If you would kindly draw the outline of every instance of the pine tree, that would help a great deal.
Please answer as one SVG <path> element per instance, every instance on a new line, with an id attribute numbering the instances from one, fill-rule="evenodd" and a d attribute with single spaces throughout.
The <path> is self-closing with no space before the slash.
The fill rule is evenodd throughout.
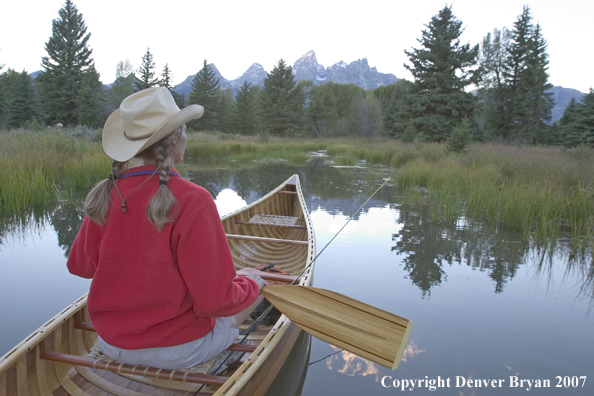
<path id="1" fill-rule="evenodd" d="M 547 128 L 546 124 L 550 122 L 553 103 L 550 93 L 545 92 L 552 87 L 548 82 L 548 56 L 546 52 L 546 43 L 541 34 L 540 26 L 533 26 L 529 6 L 524 6 L 523 11 L 514 24 L 514 28 L 510 33 L 510 41 L 506 48 L 507 58 L 503 75 L 508 89 L 506 127 L 512 136 L 532 143 L 542 142 L 547 140 L 546 134 Z"/>
<path id="2" fill-rule="evenodd" d="M 4 85 L 3 80 L 4 79 L 0 78 L 0 129 L 4 124 L 4 120 L 8 113 L 8 104 Z M 0 71 L 4 68 L 4 64 L 0 65 Z"/>
<path id="3" fill-rule="evenodd" d="M 387 133 L 396 138 L 400 139 L 404 139 L 405 132 L 407 133 L 406 140 L 412 141 L 416 137 L 416 133 L 412 124 L 409 124 L 409 117 L 408 104 L 407 100 L 409 95 L 416 92 L 416 88 L 415 84 L 407 80 L 402 79 L 396 83 L 389 104 L 389 106 L 385 112 L 385 118 L 384 122 Z"/>
<path id="4" fill-rule="evenodd" d="M 4 107 L 3 114 L 0 114 L 0 127 L 5 126 L 7 122 L 7 116 L 8 118 L 11 103 L 14 97 L 14 89 L 17 80 L 21 78 L 20 73 L 14 70 L 15 69 L 8 68 L 4 73 L 0 74 L 0 84 L 4 98 Z"/>
<path id="5" fill-rule="evenodd" d="M 235 103 L 231 87 L 227 87 L 225 91 L 221 95 L 221 105 L 219 115 L 219 125 L 218 129 L 222 132 L 229 133 L 233 131 L 233 118 Z"/>
<path id="6" fill-rule="evenodd" d="M 21 127 L 28 123 L 37 121 L 39 113 L 38 108 L 37 94 L 31 77 L 24 69 L 16 81 L 13 90 L 13 98 L 10 106 L 8 120 L 8 127 L 15 128 Z"/>
<path id="7" fill-rule="evenodd" d="M 521 132 L 527 140 L 533 143 L 552 143 L 550 134 L 551 130 L 550 126 L 552 117 L 551 112 L 554 105 L 552 94 L 548 91 L 553 87 L 548 81 L 548 56 L 546 51 L 547 45 L 541 34 L 540 24 L 537 24 L 533 30 L 529 42 L 529 52 L 526 61 L 526 69 L 522 75 L 523 83 L 526 87 L 525 119 L 523 123 L 524 128 Z"/>
<path id="8" fill-rule="evenodd" d="M 163 86 L 167 88 L 171 91 L 172 89 L 171 82 L 172 78 L 172 74 L 168 64 L 166 64 L 161 74 L 161 78 L 158 82 L 159 86 Z"/>
<path id="9" fill-rule="evenodd" d="M 214 131 L 218 129 L 219 125 L 221 105 L 221 93 L 219 81 L 211 67 L 207 63 L 206 58 L 203 63 L 203 67 L 192 80 L 192 89 L 187 98 L 187 104 L 198 104 L 203 106 L 205 110 L 202 118 L 190 122 L 189 124 L 192 128 L 197 129 Z"/>
<path id="10" fill-rule="evenodd" d="M 92 51 L 88 46 L 89 35 L 82 16 L 78 11 L 76 7 L 70 0 L 66 0 L 63 7 L 59 11 L 59 18 L 52 20 L 52 35 L 45 46 L 48 55 L 42 58 L 42 72 L 36 79 L 39 84 L 42 104 L 48 123 L 52 124 L 60 122 L 65 125 L 76 125 L 78 116 L 76 99 L 83 73 L 93 64 Z"/>
<path id="11" fill-rule="evenodd" d="M 92 65 L 83 75 L 81 80 L 80 87 L 77 94 L 77 101 L 78 105 L 77 112 L 77 116 L 78 124 L 88 126 L 94 128 L 98 128 L 102 126 L 109 114 L 103 113 L 101 104 L 105 99 L 105 94 L 99 74 Z"/>
<path id="12" fill-rule="evenodd" d="M 468 119 L 464 119 L 459 125 L 455 127 L 450 137 L 446 141 L 446 147 L 448 151 L 459 154 L 468 151 L 468 144 L 470 144 L 472 140 L 472 135 L 471 124 Z"/>
<path id="13" fill-rule="evenodd" d="M 159 85 L 159 79 L 155 75 L 155 70 L 156 66 L 153 57 L 152 53 L 150 52 L 150 48 L 147 47 L 147 52 L 143 55 L 141 65 L 137 72 L 138 72 L 139 76 L 134 83 L 135 89 L 139 91 L 141 90 L 150 88 Z"/>
<path id="14" fill-rule="evenodd" d="M 178 93 L 174 90 L 172 86 L 172 82 L 173 76 L 171 70 L 167 64 L 166 64 L 161 74 L 161 78 L 158 84 L 165 87 L 169 90 L 172 95 L 177 106 L 181 108 L 185 107 L 185 99 L 183 95 Z"/>
<path id="15" fill-rule="evenodd" d="M 583 98 L 581 102 L 577 102 L 573 98 L 559 122 L 558 126 L 561 143 L 568 147 L 573 147 L 583 145 L 594 147 L 594 89 L 590 89 L 590 92 Z"/>
<path id="16" fill-rule="evenodd" d="M 233 125 L 237 133 L 249 135 L 252 135 L 256 133 L 258 126 L 258 108 L 252 84 L 245 81 L 240 87 L 236 96 L 233 117 Z"/>
<path id="17" fill-rule="evenodd" d="M 422 47 L 411 52 L 404 50 L 412 65 L 403 65 L 413 74 L 416 92 L 407 96 L 405 104 L 408 110 L 408 120 L 422 136 L 425 140 L 442 141 L 448 138 L 455 126 L 465 118 L 471 118 L 476 106 L 476 100 L 473 95 L 465 91 L 466 86 L 478 82 L 478 75 L 473 68 L 477 62 L 478 46 L 471 48 L 469 44 L 461 45 L 459 39 L 463 31 L 461 21 L 455 18 L 450 7 L 445 6 L 431 21 L 422 33 L 422 38 L 418 40 Z"/>
<path id="18" fill-rule="evenodd" d="M 264 86 L 262 100 L 263 117 L 264 127 L 268 132 L 274 135 L 279 136 L 286 134 L 296 134 L 302 131 L 303 123 L 303 110 L 305 101 L 302 91 L 295 81 L 292 71 L 292 67 L 287 65 L 283 59 L 280 59 L 278 63 L 264 81 Z"/>

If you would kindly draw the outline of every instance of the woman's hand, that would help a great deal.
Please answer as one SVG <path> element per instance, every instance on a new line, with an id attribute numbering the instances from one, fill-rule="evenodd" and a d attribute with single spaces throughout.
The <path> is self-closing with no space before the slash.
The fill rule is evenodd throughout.
<path id="1" fill-rule="evenodd" d="M 263 279 L 259 276 L 260 271 L 256 270 L 252 268 L 245 268 L 238 271 L 237 270 L 237 275 L 239 276 L 243 276 L 247 277 L 251 279 L 257 283 L 260 289 L 263 287 L 268 285 L 268 283 Z"/>

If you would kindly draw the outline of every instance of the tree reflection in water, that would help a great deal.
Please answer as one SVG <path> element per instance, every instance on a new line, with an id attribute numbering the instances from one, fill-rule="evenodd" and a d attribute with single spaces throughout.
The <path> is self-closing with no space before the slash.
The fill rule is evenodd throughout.
<path id="1" fill-rule="evenodd" d="M 554 260 L 565 262 L 565 275 L 582 281 L 577 285 L 579 297 L 594 300 L 594 267 L 591 250 L 576 248 L 568 240 L 559 240 L 552 244 L 542 244 L 531 242 L 515 231 L 502 227 L 489 226 L 481 222 L 467 219 L 459 219 L 457 224 L 444 225 L 431 219 L 429 206 L 404 203 L 398 206 L 399 214 L 398 222 L 403 227 L 391 237 L 395 244 L 391 250 L 404 256 L 404 268 L 409 274 L 412 283 L 421 289 L 423 297 L 429 297 L 432 288 L 447 280 L 445 264 L 452 265 L 456 263 L 466 265 L 488 274 L 495 284 L 494 293 L 502 293 L 506 284 L 514 278 L 520 265 L 534 262 L 536 277 L 552 279 Z"/>
<path id="2" fill-rule="evenodd" d="M 455 264 L 466 265 L 485 273 L 493 280 L 495 293 L 503 293 L 506 284 L 514 278 L 520 265 L 534 264 L 536 279 L 551 278 L 555 262 L 565 262 L 565 277 L 581 280 L 577 288 L 579 297 L 594 300 L 594 267 L 591 250 L 574 248 L 570 241 L 560 240 L 544 247 L 530 242 L 521 235 L 507 228 L 488 226 L 481 222 L 462 218 L 455 224 L 445 224 L 431 220 L 430 206 L 401 202 L 402 194 L 396 186 L 387 186 L 379 192 L 369 204 L 354 217 L 355 221 L 371 207 L 390 207 L 400 214 L 395 221 L 402 226 L 392 237 L 394 244 L 392 251 L 403 256 L 404 266 L 412 283 L 420 289 L 423 297 L 430 297 L 432 288 L 447 280 L 447 268 Z M 313 158 L 305 167 L 285 163 L 238 165 L 227 163 L 223 167 L 197 163 L 184 165 L 177 169 L 189 180 L 204 187 L 215 197 L 224 189 L 230 188 L 249 204 L 275 187 L 292 174 L 299 174 L 307 204 L 333 214 L 349 215 L 355 212 L 388 173 L 387 169 L 341 168 L 328 166 L 325 158 Z M 68 200 L 48 203 L 45 207 L 28 208 L 19 212 L 0 215 L 0 246 L 21 240 L 50 226 L 56 231 L 59 245 L 67 256 L 84 217 L 83 201 L 86 191 L 71 194 Z"/>

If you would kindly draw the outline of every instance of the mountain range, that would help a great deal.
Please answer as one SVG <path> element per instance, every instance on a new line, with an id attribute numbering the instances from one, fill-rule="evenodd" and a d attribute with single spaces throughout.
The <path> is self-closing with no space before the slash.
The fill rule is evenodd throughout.
<path id="1" fill-rule="evenodd" d="M 319 64 L 314 51 L 309 51 L 297 60 L 292 67 L 296 82 L 310 80 L 317 84 L 322 84 L 330 81 L 342 84 L 354 84 L 366 90 L 396 83 L 400 79 L 389 73 L 379 73 L 375 67 L 370 67 L 366 58 L 359 59 L 348 64 L 342 60 L 329 67 Z M 243 75 L 233 80 L 228 80 L 223 77 L 215 65 L 211 63 L 210 66 L 219 80 L 220 87 L 224 92 L 229 86 L 235 95 L 244 81 L 262 87 L 267 74 L 262 65 L 258 63 L 252 64 Z M 580 101 L 586 94 L 574 89 L 554 86 L 550 91 L 555 104 L 552 110 L 552 121 L 554 122 L 561 118 L 565 109 L 573 99 Z M 191 90 L 191 84 L 195 75 L 191 75 L 173 89 L 177 92 L 186 96 Z"/>
<path id="2" fill-rule="evenodd" d="M 349 64 L 342 61 L 326 68 L 318 63 L 314 51 L 309 51 L 295 62 L 292 67 L 294 75 L 296 81 L 311 80 L 316 84 L 322 84 L 330 81 L 343 84 L 353 83 L 366 90 L 395 83 L 399 80 L 395 75 L 381 73 L 374 67 L 370 67 L 366 58 L 360 59 Z M 262 65 L 254 62 L 243 75 L 233 80 L 227 80 L 220 73 L 215 65 L 211 63 L 211 68 L 219 80 L 220 87 L 223 91 L 230 87 L 235 95 L 244 81 L 262 87 L 267 74 Z M 194 75 L 190 75 L 181 83 L 174 88 L 176 92 L 186 95 L 192 90 L 191 85 Z"/>

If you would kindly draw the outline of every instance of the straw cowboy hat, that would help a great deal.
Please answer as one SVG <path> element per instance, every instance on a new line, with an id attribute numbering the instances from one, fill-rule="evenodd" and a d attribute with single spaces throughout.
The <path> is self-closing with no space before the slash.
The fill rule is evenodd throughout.
<path id="1" fill-rule="evenodd" d="M 112 113 L 104 125 L 102 141 L 104 150 L 108 156 L 117 161 L 126 162 L 188 121 L 202 117 L 205 108 L 196 104 L 188 106 L 181 110 L 177 106 L 169 90 L 164 87 L 146 89 L 135 93 L 123 100 L 119 108 Z"/>

